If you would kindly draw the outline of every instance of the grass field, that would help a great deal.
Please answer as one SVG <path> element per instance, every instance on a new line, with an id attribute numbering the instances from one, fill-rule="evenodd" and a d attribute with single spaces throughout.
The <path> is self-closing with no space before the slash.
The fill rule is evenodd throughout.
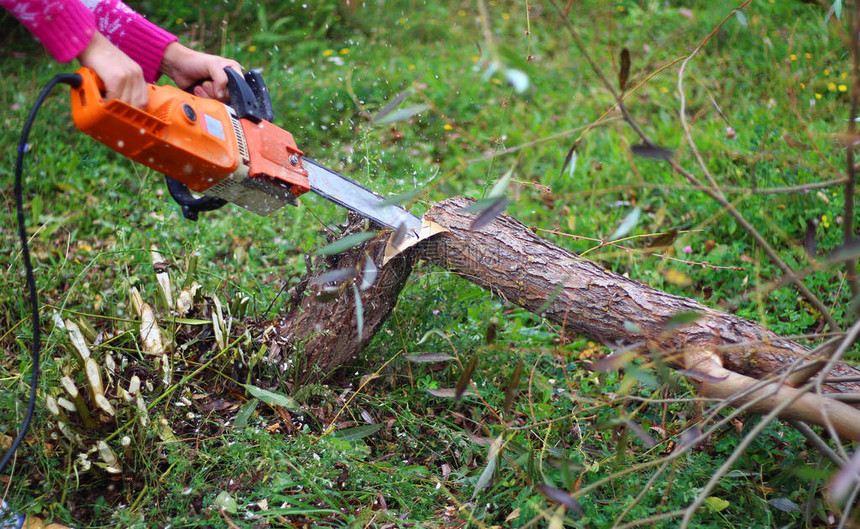
<path id="1" fill-rule="evenodd" d="M 77 527 L 580 527 L 679 526 L 677 511 L 706 494 L 689 527 L 835 527 L 843 514 L 822 496 L 834 466 L 788 424 L 769 424 L 712 490 L 703 488 L 760 418 L 742 413 L 716 428 L 688 380 L 640 360 L 617 372 L 589 371 L 592 360 L 610 351 L 586 339 L 561 340 L 555 327 L 430 264 L 417 266 L 388 324 L 355 366 L 326 384 L 295 388 L 288 375 L 268 363 L 255 331 L 280 313 L 287 291 L 305 273 L 305 254 L 324 246 L 326 227 L 343 222 L 346 213 L 312 196 L 265 219 L 231 206 L 188 223 L 167 194 L 159 175 L 114 154 L 73 128 L 67 94 L 57 92 L 39 113 L 27 159 L 26 213 L 46 334 L 37 415 L 10 477 L 0 477 L 2 496 L 14 509 Z M 632 58 L 624 105 L 641 128 L 698 179 L 710 173 L 727 198 L 793 270 L 823 261 L 842 241 L 846 134 L 853 80 L 843 24 L 853 15 L 829 16 L 826 8 L 791 0 L 753 2 L 732 16 L 734 5 L 710 2 L 560 2 L 517 2 L 367 2 L 354 9 L 337 2 L 170 2 L 137 2 L 134 6 L 192 45 L 262 70 L 273 97 L 276 123 L 291 131 L 307 154 L 385 195 L 425 190 L 410 208 L 420 215 L 435 201 L 460 194 L 479 199 L 510 172 L 508 211 L 543 236 L 652 286 L 740 315 L 813 345 L 821 341 L 824 317 L 789 285 L 768 287 L 783 274 L 725 208 L 660 160 L 635 155 L 640 139 L 623 120 L 601 75 L 617 88 L 623 48 Z M 29 387 L 31 333 L 12 193 L 13 165 L 20 128 L 39 90 L 52 76 L 75 66 L 55 64 L 8 16 L 1 18 L 0 157 L 0 237 L 6 250 L 0 256 L 0 433 L 15 436 Z M 97 413 L 88 427 L 76 413 L 49 410 L 48 400 L 68 396 L 60 382 L 65 376 L 88 394 L 82 360 L 65 320 L 80 327 L 117 415 L 108 421 Z M 803 279 L 842 327 L 855 322 L 845 268 L 820 266 Z M 142 346 L 134 295 L 153 307 L 173 362 L 167 369 Z M 168 311 L 153 265 L 152 249 L 161 253 L 173 291 L 199 284 L 192 310 L 179 321 Z M 432 396 L 427 390 L 453 387 L 474 355 L 477 396 L 456 401 Z M 408 91 L 397 120 L 380 126 L 372 119 L 394 98 Z M 707 440 L 677 457 L 669 456 L 691 427 L 707 433 Z M 678 230 L 664 252 L 641 252 L 658 234 Z M 414 363 L 404 357 L 416 353 L 447 353 L 448 362 Z M 134 375 L 144 382 L 137 400 L 121 398 Z M 636 214 L 620 245 L 602 245 Z M 572 165 L 564 157 L 579 139 Z M 213 311 L 223 314 L 224 324 L 212 324 Z M 250 394 L 245 383 L 271 392 Z"/>

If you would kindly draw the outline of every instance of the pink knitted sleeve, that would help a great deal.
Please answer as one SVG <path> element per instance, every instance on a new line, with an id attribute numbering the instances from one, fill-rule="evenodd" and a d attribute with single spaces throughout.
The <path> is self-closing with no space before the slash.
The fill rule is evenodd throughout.
<path id="1" fill-rule="evenodd" d="M 178 39 L 149 21 L 118 0 L 0 0 L 0 5 L 11 13 L 42 43 L 55 59 L 61 62 L 67 62 L 79 55 L 90 41 L 96 29 L 142 67 L 147 82 L 155 82 L 160 75 L 158 71 L 166 46 Z"/>
<path id="2" fill-rule="evenodd" d="M 41 42 L 55 59 L 61 62 L 67 62 L 74 58 L 84 49 L 91 39 L 95 30 L 95 18 L 92 12 L 78 0 L 0 0 L 0 5 L 14 16 Z"/>
<path id="3" fill-rule="evenodd" d="M 153 24 L 118 0 L 82 0 L 94 13 L 98 29 L 108 39 L 142 67 L 147 82 L 155 82 L 160 75 L 158 71 L 167 45 L 177 40 L 177 37 Z"/>

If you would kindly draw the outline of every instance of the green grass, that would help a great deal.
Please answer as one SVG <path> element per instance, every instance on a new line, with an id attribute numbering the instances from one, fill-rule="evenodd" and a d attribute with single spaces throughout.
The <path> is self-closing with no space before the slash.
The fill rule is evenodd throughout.
<path id="1" fill-rule="evenodd" d="M 609 351 L 583 338 L 561 340 L 552 325 L 436 268 L 421 264 L 411 278 L 391 319 L 356 365 L 325 386 L 296 388 L 278 366 L 264 362 L 254 328 L 282 311 L 284 294 L 305 272 L 305 254 L 325 245 L 324 225 L 341 223 L 345 213 L 313 196 L 266 219 L 231 207 L 184 222 L 157 175 L 118 156 L 74 129 L 66 96 L 58 92 L 40 112 L 27 161 L 28 223 L 47 335 L 37 417 L 4 496 L 13 508 L 80 527 L 227 527 L 277 527 L 290 523 L 329 527 L 444 527 L 537 526 L 608 527 L 686 507 L 758 419 L 742 414 L 693 450 L 659 465 L 684 430 L 699 423 L 703 408 L 688 382 L 645 362 L 609 374 L 590 370 L 591 362 Z M 631 236 L 679 230 L 672 260 L 605 247 L 587 256 L 645 283 L 759 321 L 783 335 L 816 335 L 822 318 L 790 286 L 759 294 L 758 288 L 781 275 L 735 221 L 661 162 L 632 156 L 628 147 L 640 141 L 620 120 L 592 128 L 578 148 L 575 172 L 561 172 L 562 161 L 583 127 L 595 121 L 614 101 L 576 48 L 551 4 L 488 2 L 489 38 L 474 2 L 369 2 L 352 13 L 335 2 L 170 2 L 139 2 L 152 19 L 204 49 L 262 69 L 275 103 L 276 123 L 291 131 L 308 154 L 385 195 L 426 188 L 413 210 L 420 214 L 433 202 L 458 193 L 479 198 L 513 167 L 510 213 L 552 241 L 582 253 L 599 245 L 637 205 L 643 213 Z M 821 259 L 841 243 L 842 188 L 754 195 L 749 190 L 830 180 L 842 176 L 845 153 L 832 137 L 847 130 L 850 59 L 835 23 L 824 24 L 825 10 L 799 2 L 759 2 L 723 26 L 688 65 L 684 81 L 691 135 L 717 181 L 747 218 L 794 269 L 810 264 L 800 244 L 808 218 L 818 217 L 818 255 Z M 678 121 L 677 63 L 648 79 L 657 70 L 691 51 L 730 13 L 730 6 L 678 2 L 573 2 L 570 17 L 603 74 L 615 82 L 621 48 L 631 50 L 631 86 L 647 81 L 627 100 L 627 108 L 656 142 L 678 151 L 683 167 L 701 175 Z M 2 238 L 0 305 L 0 430 L 11 436 L 19 424 L 30 366 L 28 313 L 14 221 L 12 165 L 20 126 L 41 85 L 74 66 L 54 63 L 7 18 L 0 18 L 4 39 L 0 158 Z M 822 526 L 831 511 L 821 492 L 833 469 L 791 427 L 774 423 L 759 436 L 694 517 L 692 527 Z M 68 442 L 43 404 L 48 395 L 61 396 L 60 378 L 67 374 L 85 387 L 69 337 L 51 325 L 53 313 L 82 325 L 99 364 L 110 354 L 119 367 L 107 384 L 110 398 L 136 374 L 153 386 L 144 390 L 150 423 L 141 426 L 135 405 L 112 397 L 120 419 L 81 433 L 81 447 Z M 167 340 L 175 344 L 172 383 L 161 384 L 154 358 L 141 352 L 138 318 L 129 301 L 132 286 L 155 308 Z M 172 324 L 152 271 L 151 247 L 164 254 L 175 289 L 195 279 L 201 286 L 189 324 Z M 805 278 L 841 323 L 851 324 L 849 288 L 840 269 L 826 269 Z M 234 423 L 250 397 L 239 383 L 250 383 L 296 397 L 303 409 L 287 411 L 259 402 L 243 427 Z M 404 89 L 412 92 L 404 104 L 429 104 L 432 110 L 391 126 L 373 127 L 368 119 Z M 452 387 L 475 354 L 479 360 L 473 378 L 480 395 L 458 402 L 432 397 L 426 390 Z M 245 318 L 234 318 L 226 351 L 216 347 L 210 316 L 216 297 L 230 313 L 246 297 Z M 87 472 L 78 455 L 104 438 L 122 462 L 121 474 L 108 474 L 94 452 Z M 541 495 L 539 485 L 580 493 L 581 518 Z M 438 364 L 409 364 L 404 353 L 447 352 L 456 360 Z M 530 86 L 520 95 L 506 82 L 504 66 L 524 71 Z M 524 368 L 512 409 L 505 411 L 506 389 L 519 361 Z M 811 513 L 786 512 L 767 502 L 787 498 Z M 504 443 L 493 472 L 484 474 L 495 438 Z M 631 421 L 659 443 L 651 449 L 626 425 Z M 683 271 L 692 281 L 681 287 L 665 270 Z M 492 60 L 504 65 L 494 76 L 483 73 Z M 119 440 L 126 434 L 132 443 L 126 455 Z M 378 424 L 378 431 L 346 429 Z M 676 518 L 653 525 L 675 528 Z M 642 501 L 620 516 L 641 492 Z"/>

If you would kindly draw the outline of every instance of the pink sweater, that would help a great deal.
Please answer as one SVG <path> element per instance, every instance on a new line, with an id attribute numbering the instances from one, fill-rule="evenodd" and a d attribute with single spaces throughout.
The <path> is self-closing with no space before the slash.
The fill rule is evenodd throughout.
<path id="1" fill-rule="evenodd" d="M 41 42 L 55 59 L 61 62 L 67 62 L 78 56 L 90 41 L 95 31 L 99 31 L 121 50 L 142 67 L 147 82 L 155 82 L 159 76 L 158 72 L 165 49 L 168 44 L 177 40 L 175 36 L 163 30 L 135 12 L 119 0 L 0 0 L 0 5 L 11 13 Z"/>

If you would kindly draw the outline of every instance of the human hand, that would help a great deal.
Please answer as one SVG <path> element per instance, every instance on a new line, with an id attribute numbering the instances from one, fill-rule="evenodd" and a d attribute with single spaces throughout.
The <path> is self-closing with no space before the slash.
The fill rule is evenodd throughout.
<path id="1" fill-rule="evenodd" d="M 143 108 L 149 103 L 149 94 L 147 84 L 144 79 L 142 68 L 100 33 L 96 32 L 90 42 L 77 57 L 80 64 L 95 71 L 104 84 L 106 100 L 116 99 L 136 107 Z"/>
<path id="2" fill-rule="evenodd" d="M 229 103 L 229 93 L 227 87 L 228 78 L 223 69 L 230 67 L 241 74 L 242 68 L 236 61 L 218 56 L 192 50 L 177 42 L 173 42 L 167 46 L 163 55 L 160 72 L 170 77 L 181 88 L 185 89 L 197 82 L 204 81 L 194 88 L 194 95 L 216 99 Z"/>

